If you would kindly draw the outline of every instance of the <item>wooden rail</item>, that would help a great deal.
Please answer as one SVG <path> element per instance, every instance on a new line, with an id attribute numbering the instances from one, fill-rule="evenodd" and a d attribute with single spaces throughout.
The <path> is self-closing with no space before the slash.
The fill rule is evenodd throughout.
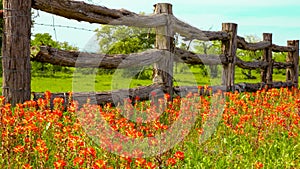
<path id="1" fill-rule="evenodd" d="M 255 43 L 250 43 L 246 42 L 246 41 L 243 37 L 237 36 L 237 40 L 238 46 L 239 49 L 248 50 L 254 51 L 259 50 L 261 50 L 271 46 L 271 43 L 267 41 L 263 41 Z"/>
<path id="2" fill-rule="evenodd" d="M 171 52 L 164 50 L 154 49 L 150 49 L 141 53 L 123 54 L 107 55 L 109 54 L 96 54 L 84 52 L 75 51 L 71 51 L 61 50 L 47 46 L 41 46 L 39 51 L 37 55 L 32 57 L 30 61 L 36 61 L 44 63 L 50 63 L 54 65 L 66 66 L 70 67 L 89 68 L 96 68 L 113 69 L 118 68 L 120 69 L 125 68 L 129 68 L 133 66 L 144 66 L 152 64 L 161 60 L 164 56 L 173 54 Z M 212 55 L 198 54 L 178 48 L 175 48 L 174 53 L 174 61 L 178 62 L 182 62 L 195 65 L 198 64 L 215 65 L 219 65 L 226 62 L 226 57 L 223 55 Z"/>
<path id="3" fill-rule="evenodd" d="M 50 0 L 52 1 L 44 0 L 33 0 L 32 8 L 40 10 L 57 15 L 70 19 L 74 19 L 78 21 L 85 21 L 91 23 L 105 24 L 116 25 L 122 25 L 142 27 L 154 27 L 166 25 L 168 20 L 168 15 L 164 14 L 159 15 L 145 16 L 134 13 L 124 9 L 116 10 L 118 9 L 110 9 L 105 7 L 93 5 L 81 1 L 63 0 Z"/>
<path id="4" fill-rule="evenodd" d="M 129 99 L 134 103 L 138 97 L 139 102 L 140 101 L 155 99 L 164 97 L 164 85 L 154 84 L 152 85 L 133 88 L 127 90 L 123 89 L 106 92 L 82 92 L 72 93 L 72 99 L 79 102 L 80 105 L 86 103 L 87 99 L 90 99 L 92 103 L 103 105 L 110 103 L 113 105 L 123 104 L 125 99 Z M 226 86 L 221 85 L 219 86 L 206 86 L 207 90 L 203 85 L 200 89 L 199 86 L 177 86 L 173 87 L 174 94 L 177 96 L 184 97 L 190 93 L 197 93 L 200 95 L 210 95 L 220 91 L 225 92 L 227 91 Z M 268 85 L 265 83 L 239 83 L 234 85 L 234 88 L 239 92 L 255 92 L 259 90 L 267 89 Z M 294 85 L 290 82 L 274 82 L 271 84 L 273 88 L 286 88 L 284 87 L 292 88 Z M 69 93 L 53 93 L 51 96 L 51 100 L 58 97 L 63 98 L 66 106 L 69 102 Z M 44 93 L 40 93 L 36 92 L 37 93 L 32 93 L 34 100 L 38 100 L 40 98 L 44 98 Z"/>
<path id="5" fill-rule="evenodd" d="M 144 66 L 152 64 L 159 61 L 164 55 L 170 55 L 170 52 L 164 50 L 154 49 L 150 49 L 141 53 L 123 54 L 107 55 L 109 54 L 99 54 L 76 51 L 71 51 L 61 50 L 47 46 L 41 46 L 39 51 L 37 55 L 32 57 L 30 61 L 37 61 L 43 63 L 50 63 L 54 65 L 73 67 L 84 68 L 92 68 L 117 69 L 129 68 L 133 66 Z M 193 65 L 220 65 L 228 63 L 226 56 L 222 54 L 218 55 L 208 54 L 210 55 L 202 54 L 198 54 L 179 48 L 175 48 L 174 55 L 174 62 L 180 62 L 185 63 Z M 262 61 L 244 61 L 237 57 L 236 58 L 236 66 L 246 69 L 258 69 L 267 67 L 269 63 Z M 273 62 L 273 68 L 281 69 L 285 69 L 294 67 L 294 64 L 291 62 Z"/>

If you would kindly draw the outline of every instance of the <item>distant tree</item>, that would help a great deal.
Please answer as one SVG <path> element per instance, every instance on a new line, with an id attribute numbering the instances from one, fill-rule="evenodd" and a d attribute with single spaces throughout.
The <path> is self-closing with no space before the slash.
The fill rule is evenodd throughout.
<path id="1" fill-rule="evenodd" d="M 152 29 L 146 28 L 141 28 L 122 26 L 116 26 L 104 25 L 96 31 L 97 39 L 99 42 L 99 52 L 109 54 L 124 54 L 135 53 L 144 51 L 148 49 L 154 48 L 155 35 Z M 138 72 L 136 71 L 128 70 L 124 70 L 124 76 L 133 77 L 143 79 L 151 79 L 151 70 L 150 73 L 146 69 L 134 75 L 130 72 Z M 106 70 L 100 69 L 101 73 L 113 73 L 115 70 Z M 140 70 L 142 68 L 131 68 L 136 70 Z"/>
<path id="2" fill-rule="evenodd" d="M 221 52 L 221 41 L 197 41 L 197 39 L 194 43 L 193 47 L 195 52 L 197 53 L 208 54 L 220 54 Z M 236 53 L 238 57 L 245 61 L 254 61 L 261 60 L 262 52 L 261 50 L 256 51 L 252 51 L 237 49 L 237 51 Z M 247 35 L 246 37 L 245 35 L 245 40 L 250 43 L 255 43 L 261 41 L 259 40 L 261 39 L 254 35 Z M 217 77 L 218 67 L 213 65 L 211 66 L 210 64 L 209 68 L 210 70 L 210 74 L 212 78 Z M 255 79 L 256 77 L 252 75 L 252 70 L 242 70 L 242 74 L 244 75 L 246 79 Z M 261 71 L 259 70 L 255 70 L 259 73 Z M 204 71 L 206 70 L 204 69 L 203 69 Z"/>
<path id="3" fill-rule="evenodd" d="M 253 51 L 245 50 L 238 49 L 236 54 L 237 54 L 238 57 L 245 61 L 257 61 L 261 60 L 261 57 L 263 54 L 262 50 Z M 250 43 L 255 43 L 260 41 L 262 40 L 258 37 L 254 35 L 246 35 L 245 38 L 246 41 Z M 245 79 L 256 79 L 257 77 L 252 75 L 252 70 L 246 70 L 242 69 L 242 74 L 243 74 Z M 255 71 L 258 73 L 260 73 L 260 70 L 258 69 Z"/>
<path id="4" fill-rule="evenodd" d="M 274 55 L 273 56 L 272 59 L 273 59 L 277 62 L 286 62 L 287 52 L 276 52 L 272 54 Z M 284 69 L 273 69 L 273 73 L 276 74 L 280 74 L 284 75 L 286 74 L 286 70 Z"/>
<path id="5" fill-rule="evenodd" d="M 113 54 L 117 54 L 119 53 L 126 54 L 143 51 L 147 49 L 154 48 L 155 36 L 151 30 L 152 29 L 145 28 L 141 28 L 122 26 L 118 26 L 104 25 L 100 27 L 102 28 L 96 30 L 97 34 L 97 37 L 99 41 L 100 52 L 102 53 Z"/>
<path id="6" fill-rule="evenodd" d="M 199 53 L 208 55 L 209 54 L 214 54 L 219 55 L 221 52 L 221 42 L 219 41 L 202 41 L 196 40 L 194 43 L 194 49 L 195 53 Z M 218 66 L 216 65 L 209 65 L 210 75 L 211 78 L 216 78 L 218 75 Z M 201 66 L 203 71 L 204 71 L 204 75 L 208 75 L 208 74 L 207 70 L 205 66 Z"/>
<path id="7" fill-rule="evenodd" d="M 78 48 L 70 45 L 66 42 L 58 42 L 53 40 L 51 35 L 47 33 L 38 33 L 34 35 L 34 39 L 31 40 L 32 54 L 33 55 L 37 54 L 41 45 L 45 45 L 50 46 L 54 48 L 66 50 L 78 50 Z M 70 72 L 70 70 L 68 67 L 64 67 L 56 65 L 48 64 L 50 63 L 46 63 L 34 62 L 35 61 L 31 62 L 32 68 L 32 74 L 44 75 L 54 75 L 55 72 L 61 71 L 66 72 Z"/>

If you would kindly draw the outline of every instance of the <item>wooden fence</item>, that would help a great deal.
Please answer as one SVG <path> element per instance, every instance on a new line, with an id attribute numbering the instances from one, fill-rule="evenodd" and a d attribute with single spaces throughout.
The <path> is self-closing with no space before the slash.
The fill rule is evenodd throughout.
<path id="1" fill-rule="evenodd" d="M 61 16 L 66 18 L 93 23 L 116 25 L 122 25 L 156 29 L 156 38 L 155 49 L 149 50 L 139 53 L 111 55 L 86 53 L 77 51 L 68 51 L 60 50 L 46 46 L 41 46 L 40 51 L 32 60 L 57 65 L 74 67 L 103 68 L 109 69 L 116 68 L 128 68 L 133 65 L 140 66 L 154 64 L 154 77 L 159 81 L 153 80 L 153 85 L 131 89 L 106 92 L 93 93 L 98 104 L 116 101 L 112 97 L 112 93 L 120 93 L 119 101 L 127 97 L 134 99 L 137 95 L 142 100 L 147 100 L 151 91 L 159 88 L 166 93 L 183 96 L 189 92 L 198 92 L 205 94 L 204 90 L 199 90 L 197 86 L 173 86 L 173 62 L 184 62 L 188 64 L 199 64 L 216 65 L 223 64 L 222 86 L 211 86 L 213 91 L 219 90 L 228 91 L 238 90 L 239 91 L 256 91 L 267 85 L 269 87 L 289 87 L 293 86 L 298 87 L 299 40 L 287 41 L 287 46 L 279 46 L 272 43 L 272 34 L 268 33 L 263 33 L 263 41 L 256 43 L 247 43 L 244 38 L 237 35 L 237 24 L 231 23 L 222 23 L 222 31 L 207 31 L 201 30 L 181 21 L 174 16 L 172 10 L 172 5 L 165 3 L 159 3 L 155 5 L 154 15 L 145 16 L 137 14 L 123 9 L 121 10 L 109 9 L 105 7 L 88 4 L 78 1 L 62 0 L 35 0 L 31 3 L 33 8 Z M 220 40 L 222 43 L 222 53 L 219 55 L 214 55 L 196 54 L 190 51 L 176 48 L 174 44 L 174 33 L 180 34 L 186 40 L 200 40 L 207 41 Z M 235 65 L 245 69 L 261 69 L 261 83 L 253 84 L 243 83 L 235 84 L 234 80 L 235 72 Z M 251 62 L 247 62 L 242 60 L 236 56 L 237 48 L 250 51 L 263 50 L 263 55 L 261 61 Z M 286 69 L 286 82 L 273 82 L 272 76 L 273 68 L 282 69 Z M 288 52 L 286 63 L 275 62 L 272 56 L 272 52 Z M 91 96 L 91 93 L 72 93 L 80 101 L 86 101 L 87 97 Z M 68 98 L 67 93 L 57 93 L 52 96 Z M 35 98 L 41 97 L 42 93 L 34 93 Z M 83 60 L 76 60 L 79 56 L 87 58 Z"/>

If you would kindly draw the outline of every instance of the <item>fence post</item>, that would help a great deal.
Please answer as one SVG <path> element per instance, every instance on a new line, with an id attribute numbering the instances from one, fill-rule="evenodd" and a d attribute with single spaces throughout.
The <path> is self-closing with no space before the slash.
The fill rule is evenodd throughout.
<path id="1" fill-rule="evenodd" d="M 298 64 L 299 66 L 299 40 L 290 40 L 288 41 L 287 42 L 287 46 L 291 46 L 295 48 L 295 51 L 293 52 L 288 52 L 288 54 L 286 58 L 286 62 L 291 62 L 293 63 L 293 67 L 291 68 L 287 68 L 286 71 L 286 81 L 288 82 L 292 82 L 295 87 L 298 87 L 298 83 L 299 69 Z"/>
<path id="2" fill-rule="evenodd" d="M 170 51 L 171 53 L 167 55 L 163 56 L 163 57 L 159 62 L 154 64 L 153 75 L 153 82 L 154 84 L 158 84 L 160 83 L 164 85 L 164 92 L 170 94 L 171 97 L 173 94 L 173 65 L 174 57 L 173 59 L 174 47 L 174 34 L 173 29 L 171 24 L 165 26 L 159 27 L 156 28 L 156 38 L 155 47 L 158 49 Z M 159 3 L 154 5 L 155 8 L 154 11 L 155 14 L 160 14 L 165 13 L 170 15 L 174 14 L 172 12 L 172 5 L 168 3 Z"/>
<path id="3" fill-rule="evenodd" d="M 263 50 L 262 61 L 269 63 L 267 64 L 269 65 L 265 68 L 261 70 L 261 81 L 267 84 L 269 86 L 267 87 L 272 87 L 271 84 L 272 86 L 273 77 L 272 79 L 273 68 L 272 51 L 272 34 L 270 33 L 263 33 L 263 41 L 269 41 L 271 45 L 270 47 L 266 48 Z"/>
<path id="4" fill-rule="evenodd" d="M 2 52 L 2 67 L 3 71 L 2 94 L 6 97 L 6 101 L 14 105 L 18 103 L 22 103 L 27 100 L 30 100 L 31 90 L 31 83 L 30 48 L 31 26 L 31 8 L 32 0 L 19 1 L 21 0 L 4 0 L 3 3 L 4 13 L 3 17 L 4 21 L 3 33 Z"/>
<path id="5" fill-rule="evenodd" d="M 230 36 L 229 40 L 222 41 L 222 53 L 227 57 L 228 63 L 229 64 L 223 64 L 222 84 L 226 86 L 226 90 L 229 91 L 229 90 L 233 91 L 235 90 L 234 88 L 235 68 L 236 59 L 237 41 L 237 24 L 233 23 L 222 23 L 222 31 L 227 32 Z"/>

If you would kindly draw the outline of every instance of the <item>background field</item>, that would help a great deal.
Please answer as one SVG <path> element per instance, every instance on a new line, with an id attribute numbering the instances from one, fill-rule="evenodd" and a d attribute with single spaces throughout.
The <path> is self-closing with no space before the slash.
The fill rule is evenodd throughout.
<path id="1" fill-rule="evenodd" d="M 82 89 L 77 89 L 84 91 L 85 88 L 90 89 L 95 84 L 95 91 L 108 91 L 113 89 L 133 87 L 149 85 L 153 82 L 147 78 L 146 80 L 140 79 L 133 79 L 132 77 L 122 78 L 122 75 L 114 74 L 91 75 L 81 74 L 77 74 L 82 76 L 74 78 L 74 80 L 79 80 L 88 78 L 88 82 L 81 81 Z M 31 84 L 32 91 L 37 92 L 43 92 L 47 90 L 54 92 L 65 92 L 72 91 L 73 78 L 74 74 L 56 73 L 52 76 L 33 76 Z M 191 73 L 187 71 L 179 73 L 174 73 L 175 84 L 182 86 L 183 85 L 194 85 L 196 82 L 196 85 L 217 85 L 221 84 L 221 68 L 219 69 L 218 78 L 210 78 L 210 76 L 204 76 L 200 68 L 196 67 L 191 67 L 190 69 Z M 236 68 L 235 83 L 247 82 L 250 83 L 256 83 L 260 82 L 260 74 L 255 71 L 251 74 L 257 78 L 255 79 L 246 79 L 242 73 L 240 68 Z M 285 74 L 274 74 L 273 79 L 275 81 L 285 81 Z M 94 78 L 96 79 L 92 80 L 87 77 Z M 89 83 L 93 80 L 94 84 Z"/>
<path id="2" fill-rule="evenodd" d="M 109 74 L 95 75 L 93 74 L 67 73 L 58 72 L 50 75 L 41 74 L 32 76 L 31 89 L 34 92 L 44 92 L 48 90 L 52 92 L 64 92 L 73 91 L 73 82 L 83 87 L 81 88 L 76 87 L 76 91 L 109 91 L 113 89 L 117 89 L 124 88 L 151 85 L 152 81 L 148 79 L 135 79 L 131 77 L 124 78 L 119 73 L 113 74 Z M 174 73 L 175 85 L 207 85 L 219 85 L 221 82 L 221 66 L 219 69 L 217 78 L 212 78 L 208 75 L 203 75 L 203 71 L 198 67 L 189 67 L 190 72 L 186 70 L 182 72 L 177 71 L 177 73 Z M 236 68 L 235 83 L 247 82 L 250 83 L 256 83 L 260 82 L 260 74 L 254 69 L 252 75 L 256 77 L 256 79 L 246 79 L 242 73 L 240 68 Z M 281 73 L 279 74 L 274 74 L 273 79 L 275 81 L 285 81 L 285 75 Z M 1 79 L 0 77 L 2 87 L 2 76 Z"/>

